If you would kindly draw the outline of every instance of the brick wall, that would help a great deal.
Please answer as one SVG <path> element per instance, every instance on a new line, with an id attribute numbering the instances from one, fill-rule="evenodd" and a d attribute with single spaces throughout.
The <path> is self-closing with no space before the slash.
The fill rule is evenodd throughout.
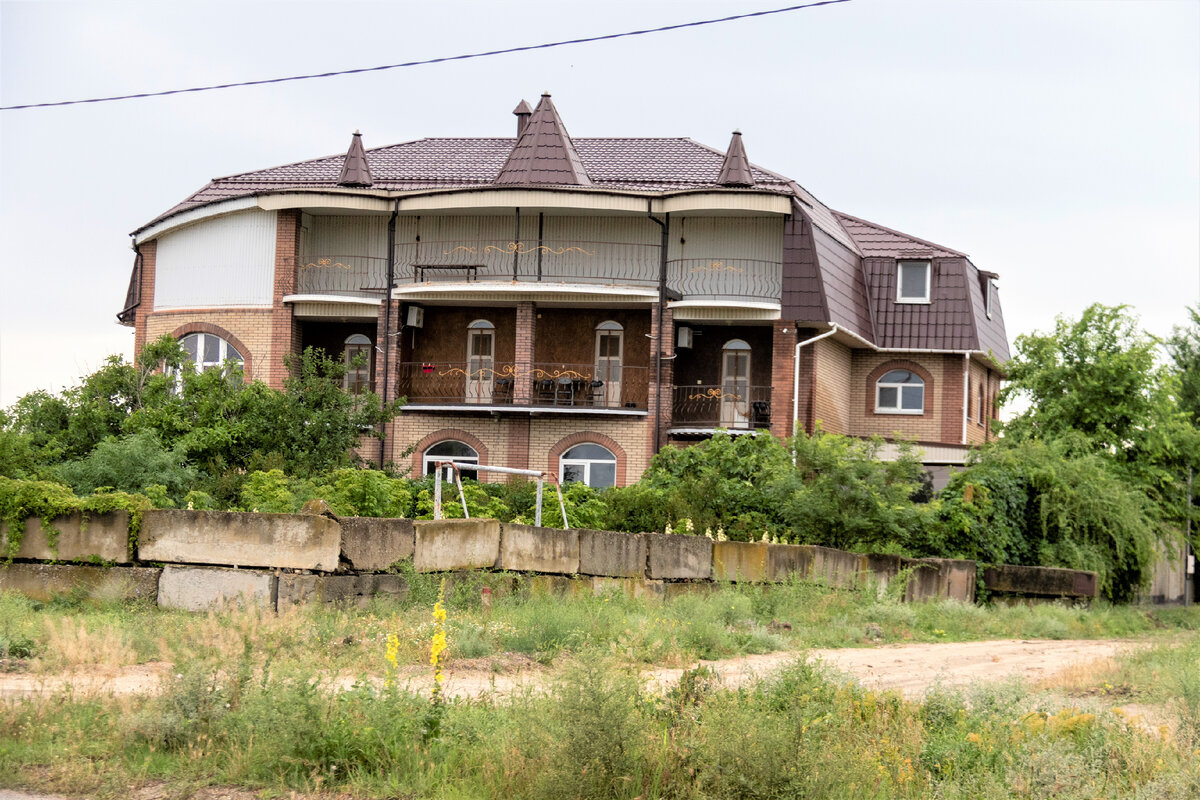
<path id="1" fill-rule="evenodd" d="M 296 273 L 300 259 L 300 210 L 280 210 L 278 214 L 276 229 L 275 268 L 271 323 L 271 356 L 257 374 L 259 378 L 273 388 L 282 389 L 285 380 L 289 373 L 283 356 L 299 351 L 300 333 L 298 322 L 294 320 L 292 307 L 283 303 L 281 298 L 295 293 Z"/>
<path id="2" fill-rule="evenodd" d="M 851 357 L 850 398 L 850 434 L 862 436 L 877 434 L 887 437 L 899 437 L 925 442 L 961 443 L 962 356 L 931 354 L 905 354 L 883 353 L 867 350 L 853 350 Z M 888 414 L 875 414 L 875 384 L 879 377 L 891 369 L 911 369 L 925 380 L 925 409 L 922 415 Z M 952 428 L 948 439 L 945 434 Z"/>
<path id="3" fill-rule="evenodd" d="M 851 409 L 852 356 L 850 347 L 830 339 L 824 339 L 812 345 L 815 360 L 814 417 L 824 431 L 839 434 L 851 434 L 853 427 Z"/>
<path id="4" fill-rule="evenodd" d="M 772 337 L 771 388 L 770 415 L 770 431 L 775 437 L 785 438 L 793 435 L 792 405 L 795 374 L 795 346 L 798 340 L 796 329 L 792 323 L 781 320 L 773 322 Z M 801 352 L 803 357 L 811 358 L 811 354 Z M 801 392 L 807 387 L 802 379 Z M 801 369 L 811 365 L 802 362 Z M 807 428 L 806 415 L 801 416 Z"/>
<path id="5" fill-rule="evenodd" d="M 518 303 L 516 309 L 514 359 L 515 374 L 522 376 L 532 375 L 538 316 L 535 303 L 526 301 Z M 514 390 L 515 402 L 520 403 L 530 401 L 532 394 L 532 381 L 525 379 L 515 381 Z"/>
<path id="6" fill-rule="evenodd" d="M 178 338 L 190 332 L 201 330 L 221 336 L 238 347 L 246 362 L 245 372 L 247 379 L 260 379 L 265 381 L 273 359 L 279 358 L 281 368 L 283 356 L 291 350 L 277 352 L 273 327 L 274 309 L 222 309 L 192 309 L 154 312 L 146 315 L 144 326 L 146 341 L 152 341 L 165 334 Z M 139 315 L 139 326 L 143 318 Z"/>
<path id="7" fill-rule="evenodd" d="M 157 337 L 149 336 L 147 326 L 154 307 L 154 285 L 155 281 L 157 240 L 140 244 L 139 248 L 142 258 L 142 266 L 140 280 L 140 304 L 136 311 L 134 352 L 135 358 L 140 354 L 142 347 L 148 342 Z"/>
<path id="8" fill-rule="evenodd" d="M 420 473 L 424 449 L 435 441 L 453 438 L 465 441 L 480 450 L 482 464 L 557 471 L 557 462 L 551 465 L 551 454 L 557 445 L 561 449 L 576 441 L 594 441 L 615 450 L 618 456 L 618 486 L 635 482 L 647 468 L 646 442 L 649 434 L 648 417 L 591 417 L 561 414 L 534 417 L 519 415 L 501 417 L 416 412 L 401 414 L 390 426 L 388 444 L 391 459 L 402 465 L 412 465 L 414 476 Z M 504 481 L 506 477 L 497 475 L 480 475 L 484 481 Z M 422 442 L 427 443 L 406 456 L 403 451 Z"/>

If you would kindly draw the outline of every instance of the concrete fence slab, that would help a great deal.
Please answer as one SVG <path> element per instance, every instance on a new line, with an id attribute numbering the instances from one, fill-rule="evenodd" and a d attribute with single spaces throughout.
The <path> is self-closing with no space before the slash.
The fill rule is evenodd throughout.
<path id="1" fill-rule="evenodd" d="M 768 555 L 770 544 L 763 542 L 741 542 L 724 541 L 713 543 L 712 548 L 713 569 L 712 574 L 713 579 L 721 581 L 761 582 L 768 579 Z"/>
<path id="2" fill-rule="evenodd" d="M 975 597 L 976 581 L 976 562 L 969 560 L 926 558 L 924 559 L 903 559 L 902 564 L 904 568 L 913 567 L 914 569 L 905 593 L 905 600 L 911 602 L 944 599 L 952 599 L 964 602 L 973 602 Z"/>
<path id="3" fill-rule="evenodd" d="M 488 568 L 496 567 L 500 554 L 500 523 L 494 519 L 467 520 L 414 521 L 415 537 L 414 565 L 417 572 L 431 572 Z"/>
<path id="4" fill-rule="evenodd" d="M 341 557 L 352 569 L 366 572 L 383 570 L 398 562 L 412 559 L 415 546 L 415 537 L 413 520 L 394 518 L 343 517 L 339 520 L 341 527 Z"/>
<path id="5" fill-rule="evenodd" d="M 574 530 L 563 530 L 503 522 L 500 526 L 500 568 L 510 571 L 573 575 L 579 573 L 580 557 L 580 545 L 578 533 Z"/>
<path id="6" fill-rule="evenodd" d="M 598 596 L 614 594 L 621 594 L 634 599 L 649 599 L 662 600 L 665 595 L 664 582 L 641 578 L 621 578 L 601 576 L 596 576 L 591 579 L 592 592 Z"/>
<path id="7" fill-rule="evenodd" d="M 333 572 L 338 568 L 341 529 L 337 522 L 323 516 L 180 510 L 155 510 L 144 513 L 138 544 L 138 558 L 143 561 L 154 561 L 181 564 L 202 564 L 303 569 Z"/>
<path id="8" fill-rule="evenodd" d="M 160 607 L 192 611 L 201 611 L 231 603 L 253 605 L 274 610 L 277 604 L 278 579 L 275 575 L 262 571 L 212 567 L 188 567 L 168 565 L 162 571 L 158 588 L 158 603 Z"/>
<path id="9" fill-rule="evenodd" d="M 578 529 L 577 533 L 579 540 L 579 572 L 586 575 L 631 578 L 644 578 L 647 568 L 647 540 L 645 535 L 585 529 Z"/>
<path id="10" fill-rule="evenodd" d="M 830 586 L 843 588 L 856 585 L 866 572 L 866 558 L 862 555 L 820 546 L 812 546 L 813 562 L 809 577 L 814 580 L 822 581 Z"/>
<path id="11" fill-rule="evenodd" d="M 0 563 L 0 590 L 18 592 L 36 600 L 49 601 L 56 595 L 68 595 L 82 590 L 91 599 L 99 601 L 121 601 L 144 599 L 154 603 L 157 596 L 160 569 L 139 567 L 110 567 L 52 564 L 11 563 L 6 565 Z"/>
<path id="12" fill-rule="evenodd" d="M 390 574 L 345 575 L 289 574 L 278 576 L 277 608 L 281 611 L 292 606 L 313 603 L 332 605 L 364 607 L 376 596 L 386 596 L 402 599 L 407 598 L 410 589 L 403 576 Z"/>
<path id="13" fill-rule="evenodd" d="M 985 568 L 983 574 L 983 584 L 991 592 L 1039 597 L 1092 599 L 1098 596 L 1098 576 L 1095 572 L 1056 568 L 1004 565 Z"/>
<path id="14" fill-rule="evenodd" d="M 881 597 L 891 582 L 898 574 L 902 568 L 902 559 L 899 555 L 879 554 L 867 554 L 864 559 L 867 580 L 872 581 L 876 586 Z"/>
<path id="15" fill-rule="evenodd" d="M 709 580 L 712 575 L 712 541 L 705 537 L 676 534 L 646 534 L 649 556 L 649 577 L 658 580 Z"/>
<path id="16" fill-rule="evenodd" d="M 128 564 L 132 562 L 129 540 L 130 515 L 128 511 L 121 510 L 88 516 L 86 520 L 78 513 L 53 519 L 50 527 L 58 531 L 55 546 L 50 546 L 55 534 L 45 530 L 39 518 L 26 519 L 19 546 L 12 557 L 22 559 L 52 561 L 65 561 L 97 559 L 118 564 Z M 8 525 L 0 523 L 0 552 L 7 554 L 9 542 Z"/>
<path id="17" fill-rule="evenodd" d="M 814 555 L 814 546 L 798 545 L 769 544 L 767 548 L 767 579 L 776 582 L 787 580 L 790 576 L 794 575 L 799 578 L 807 578 L 810 574 L 812 567 Z"/>

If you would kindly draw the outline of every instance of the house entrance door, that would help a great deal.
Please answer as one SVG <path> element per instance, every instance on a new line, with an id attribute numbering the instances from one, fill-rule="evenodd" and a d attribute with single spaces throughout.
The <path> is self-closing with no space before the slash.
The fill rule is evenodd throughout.
<path id="1" fill-rule="evenodd" d="M 483 319 L 472 323 L 468 331 L 466 390 L 465 401 L 469 403 L 490 403 L 492 399 L 495 373 L 494 348 L 494 329 L 490 323 Z"/>
<path id="2" fill-rule="evenodd" d="M 622 359 L 623 331 L 617 322 L 604 322 L 597 328 L 595 370 L 595 380 L 603 384 L 593 393 L 593 402 L 608 407 L 620 407 L 622 395 Z"/>
<path id="3" fill-rule="evenodd" d="M 727 428 L 749 428 L 750 381 L 750 349 L 748 344 L 740 339 L 727 342 L 722 351 L 721 408 L 720 425 Z"/>

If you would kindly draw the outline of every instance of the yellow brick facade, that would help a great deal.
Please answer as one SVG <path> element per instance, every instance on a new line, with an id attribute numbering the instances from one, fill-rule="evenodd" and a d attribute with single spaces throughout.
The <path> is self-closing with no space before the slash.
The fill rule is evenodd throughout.
<path id="1" fill-rule="evenodd" d="M 288 352 L 276 352 L 272 340 L 273 309 L 189 309 L 178 311 L 161 311 L 148 314 L 146 324 L 147 341 L 152 342 L 163 335 L 171 335 L 178 338 L 186 333 L 186 326 L 198 324 L 214 326 L 216 333 L 227 332 L 226 338 L 238 349 L 247 363 L 245 370 L 247 378 L 265 380 L 273 360 L 281 362 Z"/>
<path id="2" fill-rule="evenodd" d="M 962 386 L 962 357 L 948 359 L 937 355 L 882 353 L 868 350 L 855 350 L 851 359 L 850 398 L 851 434 L 863 436 L 877 435 L 929 442 L 943 441 L 943 393 L 946 381 L 955 381 Z M 925 390 L 925 411 L 923 415 L 881 414 L 875 413 L 875 383 L 871 374 L 891 362 L 896 362 L 896 368 L 905 368 L 910 364 L 922 368 L 932 379 L 932 387 L 928 381 Z M 961 437 L 960 431 L 949 443 L 959 442 Z"/>
<path id="3" fill-rule="evenodd" d="M 827 339 L 815 342 L 814 423 L 819 424 L 824 431 L 843 435 L 854 433 L 851 409 L 852 351 L 844 344 Z"/>

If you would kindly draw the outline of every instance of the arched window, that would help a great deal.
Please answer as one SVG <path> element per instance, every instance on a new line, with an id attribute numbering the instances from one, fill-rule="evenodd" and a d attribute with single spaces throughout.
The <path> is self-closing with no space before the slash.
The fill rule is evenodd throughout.
<path id="1" fill-rule="evenodd" d="M 459 465 L 464 477 L 476 477 L 476 471 L 464 469 L 464 465 L 478 465 L 479 457 L 476 450 L 463 442 L 455 440 L 444 440 L 433 445 L 426 450 L 423 456 L 423 473 L 427 475 L 433 474 L 436 468 L 436 462 L 449 461 Z M 443 477 L 448 480 L 453 480 L 453 471 L 450 467 L 446 467 Z"/>
<path id="2" fill-rule="evenodd" d="M 916 374 L 908 370 L 892 370 L 883 375 L 876 384 L 876 413 L 922 414 L 924 410 L 924 381 Z"/>
<path id="3" fill-rule="evenodd" d="M 622 398 L 623 327 L 617 322 L 608 320 L 596 325 L 595 372 L 591 386 L 593 404 L 610 407 L 620 407 Z"/>
<path id="4" fill-rule="evenodd" d="M 344 341 L 343 359 L 346 369 L 343 381 L 343 388 L 348 392 L 356 395 L 370 390 L 370 381 L 372 348 L 371 341 L 368 337 L 362 334 L 353 334 Z"/>
<path id="5" fill-rule="evenodd" d="M 469 403 L 490 403 L 492 399 L 495 377 L 494 343 L 495 337 L 495 326 L 487 319 L 477 319 L 468 325 L 466 379 L 465 386 L 465 401 Z"/>
<path id="6" fill-rule="evenodd" d="M 196 372 L 223 367 L 226 361 L 232 361 L 239 364 L 243 364 L 243 356 L 234 346 L 219 336 L 209 333 L 191 333 L 181 338 L 180 342 L 184 349 L 188 360 L 193 364 Z"/>
<path id="7" fill-rule="evenodd" d="M 605 447 L 592 443 L 583 443 L 570 448 L 560 458 L 560 471 L 559 476 L 562 483 L 573 482 L 581 482 L 594 488 L 607 488 L 615 485 L 616 469 L 616 456 Z"/>

